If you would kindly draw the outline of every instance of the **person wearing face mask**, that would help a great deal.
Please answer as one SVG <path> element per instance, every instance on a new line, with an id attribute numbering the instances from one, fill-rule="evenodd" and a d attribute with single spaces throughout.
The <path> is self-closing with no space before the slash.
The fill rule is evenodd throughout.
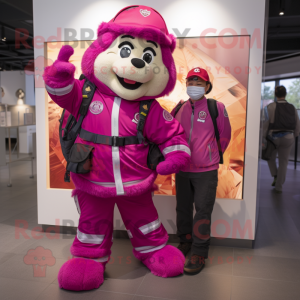
<path id="1" fill-rule="evenodd" d="M 205 259 L 208 258 L 208 252 L 210 243 L 211 221 L 211 216 L 215 200 L 218 181 L 218 173 L 219 163 L 223 163 L 223 155 L 231 139 L 231 127 L 228 114 L 223 103 L 205 97 L 212 89 L 212 84 L 210 81 L 207 71 L 198 67 L 189 71 L 186 80 L 187 93 L 190 97 L 188 101 L 181 101 L 173 110 L 171 114 L 179 121 L 184 129 L 186 138 L 190 147 L 191 153 L 191 164 L 177 174 L 175 178 L 176 186 L 176 194 L 177 204 L 176 208 L 177 218 L 177 234 L 180 239 L 180 244 L 178 247 L 186 257 L 191 249 L 191 254 L 187 259 L 184 270 L 186 274 L 193 275 L 197 274 L 202 270 L 205 265 Z M 193 208 L 195 204 L 196 213 L 193 217 Z"/>

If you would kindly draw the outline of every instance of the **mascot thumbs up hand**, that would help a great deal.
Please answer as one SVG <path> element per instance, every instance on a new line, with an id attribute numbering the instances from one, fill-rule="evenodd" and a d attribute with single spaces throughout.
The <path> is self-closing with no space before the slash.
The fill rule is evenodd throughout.
<path id="1" fill-rule="evenodd" d="M 46 67 L 43 76 L 43 78 L 47 86 L 51 88 L 61 88 L 66 87 L 74 82 L 74 78 L 75 66 L 71 63 L 69 63 L 69 58 L 74 54 L 74 50 L 70 45 L 66 45 L 61 48 L 57 59 L 52 66 Z"/>

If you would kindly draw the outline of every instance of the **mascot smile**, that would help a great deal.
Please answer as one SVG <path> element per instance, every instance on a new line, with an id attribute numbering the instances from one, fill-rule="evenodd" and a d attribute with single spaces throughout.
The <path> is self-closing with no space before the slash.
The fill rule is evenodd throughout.
<path id="1" fill-rule="evenodd" d="M 120 35 L 113 43 L 110 47 L 96 58 L 94 66 L 97 79 L 104 83 L 112 90 L 121 97 L 127 100 L 135 100 L 144 96 L 151 96 L 162 93 L 166 86 L 169 80 L 169 74 L 163 63 L 161 46 L 153 41 L 140 38 L 136 38 L 130 35 Z"/>
<path id="2" fill-rule="evenodd" d="M 176 70 L 172 55 L 176 42 L 174 36 L 169 34 L 164 19 L 157 11 L 149 7 L 136 5 L 124 8 L 110 22 L 100 24 L 96 39 L 84 53 L 81 66 L 83 75 L 80 81 L 74 78 L 75 66 L 68 61 L 74 51 L 71 46 L 63 46 L 54 64 L 46 68 L 43 76 L 46 89 L 53 101 L 63 108 L 76 119 L 77 125 L 65 136 L 73 135 L 74 140 L 65 137 L 64 142 L 71 150 L 67 151 L 68 163 L 67 168 L 75 185 L 75 189 L 72 194 L 80 216 L 77 234 L 70 250 L 73 257 L 62 266 L 58 274 L 59 287 L 76 291 L 96 289 L 102 284 L 105 267 L 110 258 L 112 242 L 114 206 L 117 205 L 133 246 L 133 254 L 147 266 L 153 274 L 162 277 L 173 277 L 183 273 L 184 263 L 184 255 L 176 248 L 167 244 L 168 235 L 160 220 L 152 200 L 152 192 L 157 189 L 154 182 L 158 173 L 162 175 L 177 173 L 190 162 L 190 151 L 181 125 L 154 99 L 169 94 L 174 88 L 176 80 Z M 150 151 L 154 145 L 163 157 L 153 169 L 149 163 Z"/>

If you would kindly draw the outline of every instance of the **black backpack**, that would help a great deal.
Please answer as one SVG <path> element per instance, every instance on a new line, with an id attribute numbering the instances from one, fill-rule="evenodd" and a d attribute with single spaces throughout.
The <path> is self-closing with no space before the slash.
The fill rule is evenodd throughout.
<path id="1" fill-rule="evenodd" d="M 270 123 L 269 129 L 271 130 L 288 131 L 294 131 L 296 127 L 296 122 L 295 107 L 291 104 L 287 102 L 282 103 L 278 102 L 276 102 L 276 106 L 275 113 L 274 123 Z"/>
<path id="2" fill-rule="evenodd" d="M 60 119 L 59 134 L 61 147 L 63 155 L 67 162 L 66 173 L 65 171 L 64 182 L 70 182 L 70 172 L 82 174 L 90 172 L 93 146 L 84 144 L 74 143 L 78 135 L 84 140 L 99 144 L 104 144 L 112 146 L 124 146 L 134 144 L 149 144 L 149 150 L 147 160 L 147 164 L 150 169 L 155 170 L 159 162 L 163 161 L 164 157 L 157 145 L 145 140 L 143 133 L 144 125 L 152 103 L 155 99 L 145 100 L 140 102 L 139 115 L 139 119 L 137 125 L 137 136 L 117 137 L 119 136 L 105 136 L 89 132 L 81 128 L 83 120 L 87 113 L 97 87 L 82 75 L 81 75 L 79 80 L 85 80 L 82 91 L 82 102 L 79 111 L 80 116 L 78 120 L 66 110 L 64 109 Z"/>
<path id="3" fill-rule="evenodd" d="M 219 163 L 222 164 L 224 163 L 223 158 L 223 154 L 221 146 L 219 133 L 216 120 L 219 114 L 218 115 L 217 101 L 213 99 L 207 99 L 208 107 L 209 112 L 213 122 L 215 135 L 217 142 L 219 153 L 220 159 Z M 175 116 L 183 105 L 183 104 L 187 102 L 186 100 L 185 102 L 181 103 L 179 102 L 175 108 L 174 116 Z"/>

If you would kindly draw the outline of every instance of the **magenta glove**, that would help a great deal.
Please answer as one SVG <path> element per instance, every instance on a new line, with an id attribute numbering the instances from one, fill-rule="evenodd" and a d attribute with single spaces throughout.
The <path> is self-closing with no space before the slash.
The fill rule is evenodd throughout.
<path id="1" fill-rule="evenodd" d="M 68 45 L 64 45 L 60 50 L 57 60 L 50 66 L 46 67 L 43 76 L 45 83 L 52 88 L 60 88 L 65 87 L 73 83 L 74 79 L 75 66 L 69 62 L 70 56 L 74 53 L 74 49 Z"/>
<path id="2" fill-rule="evenodd" d="M 167 175 L 175 173 L 177 173 L 185 167 L 190 163 L 190 155 L 185 152 L 181 151 L 179 151 L 172 154 L 168 154 L 165 160 L 165 161 L 159 163 L 156 169 L 157 173 L 161 175 Z"/>

